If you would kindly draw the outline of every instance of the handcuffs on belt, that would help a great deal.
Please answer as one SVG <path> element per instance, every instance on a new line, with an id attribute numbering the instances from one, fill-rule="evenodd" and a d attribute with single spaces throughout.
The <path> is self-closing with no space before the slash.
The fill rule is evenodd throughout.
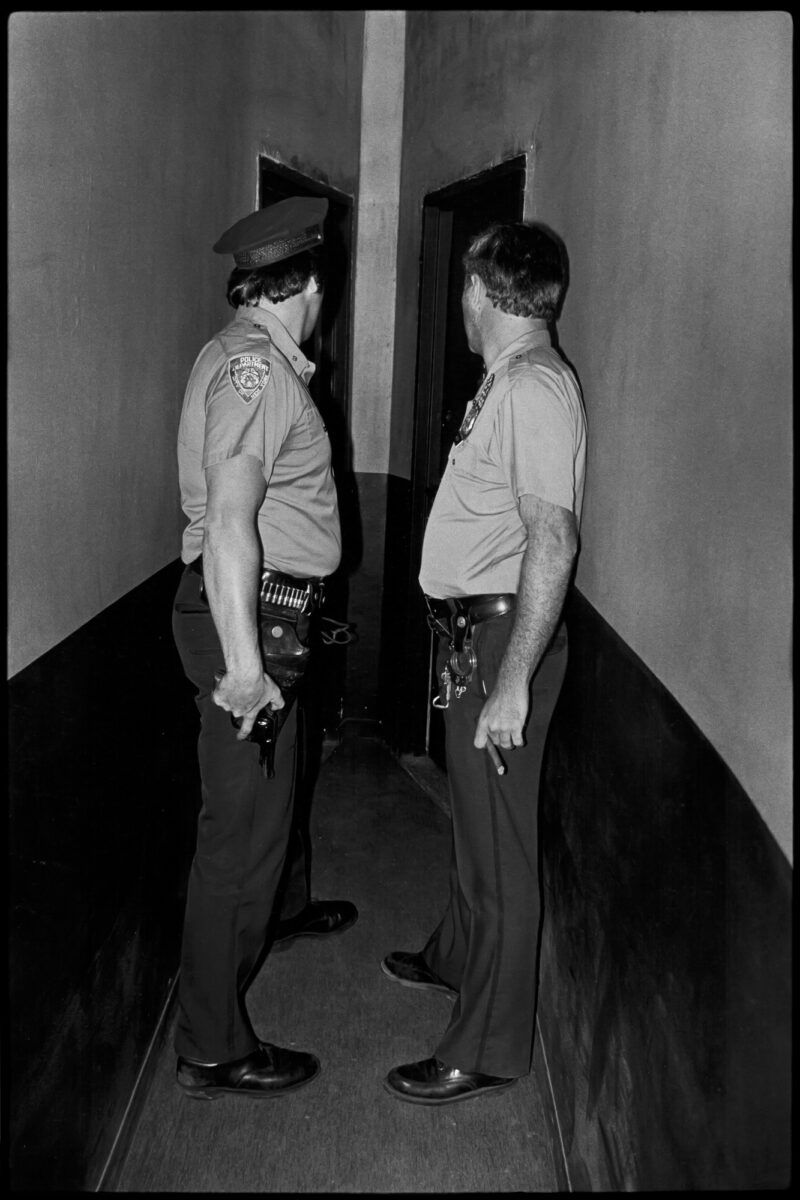
<path id="1" fill-rule="evenodd" d="M 441 673 L 441 687 L 439 693 L 432 699 L 432 707 L 439 709 L 447 709 L 450 703 L 451 691 L 454 690 L 456 700 L 460 699 L 467 688 L 477 663 L 477 657 L 472 645 L 472 625 L 467 615 L 462 613 L 451 619 L 451 628 L 447 629 L 440 620 L 430 615 L 427 621 L 432 631 L 448 636 L 450 640 L 450 655 Z"/>
<path id="2" fill-rule="evenodd" d="M 441 685 L 439 692 L 432 700 L 432 707 L 443 710 L 449 707 L 452 691 L 458 701 L 467 689 L 477 664 L 477 656 L 473 646 L 472 636 L 474 626 L 478 621 L 494 615 L 502 615 L 511 611 L 514 606 L 515 597 L 508 595 L 499 595 L 492 597 L 487 597 L 475 604 L 469 599 L 444 601 L 437 601 L 425 596 L 428 609 L 428 624 L 432 632 L 448 638 L 450 654 L 440 675 Z M 435 608 L 443 604 L 448 608 L 448 617 L 437 616 Z"/>

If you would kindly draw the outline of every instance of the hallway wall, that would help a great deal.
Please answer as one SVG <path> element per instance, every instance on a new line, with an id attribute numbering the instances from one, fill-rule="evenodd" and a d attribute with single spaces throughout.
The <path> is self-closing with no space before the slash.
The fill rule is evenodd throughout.
<path id="1" fill-rule="evenodd" d="M 15 1190 L 93 1190 L 124 1143 L 124 1119 L 157 1024 L 177 971 L 184 886 L 200 798 L 196 761 L 197 715 L 173 645 L 170 621 L 183 525 L 174 448 L 187 373 L 204 342 L 232 315 L 223 292 L 232 263 L 210 250 L 219 233 L 257 205 L 258 155 L 263 154 L 354 195 L 358 177 L 362 12 L 259 13 L 17 13 L 10 20 L 9 182 L 10 186 L 9 575 L 11 874 L 11 1126 L 8 1144 Z"/>
<path id="2" fill-rule="evenodd" d="M 13 675 L 177 556 L 184 522 L 179 506 L 174 442 L 185 382 L 196 353 L 230 313 L 223 291 L 232 262 L 210 250 L 222 230 L 256 206 L 257 154 L 264 153 L 353 195 L 358 173 L 362 12 L 16 13 L 9 23 L 10 393 L 9 673 Z M 298 74 L 298 63 L 315 85 L 307 88 Z"/>
<path id="3" fill-rule="evenodd" d="M 422 202 L 425 194 L 524 151 L 528 157 L 526 216 L 549 224 L 564 238 L 571 258 L 571 282 L 560 326 L 560 341 L 584 384 L 590 432 L 586 503 L 578 586 L 677 698 L 740 780 L 788 858 L 792 851 L 790 748 L 791 361 L 790 240 L 791 210 L 791 17 L 782 13 L 434 12 L 408 13 L 406 96 L 390 472 L 406 479 L 410 471 Z"/>

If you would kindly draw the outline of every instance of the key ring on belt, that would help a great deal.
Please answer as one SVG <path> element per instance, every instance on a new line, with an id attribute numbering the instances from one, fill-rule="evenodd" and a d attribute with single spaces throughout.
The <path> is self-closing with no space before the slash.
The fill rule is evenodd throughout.
<path id="1" fill-rule="evenodd" d="M 472 645 L 472 624 L 468 609 L 456 600 L 440 602 L 447 605 L 448 614 L 434 611 L 434 604 L 426 597 L 428 608 L 428 624 L 431 631 L 448 639 L 450 655 L 441 675 L 442 686 L 437 696 L 432 699 L 433 708 L 445 709 L 449 706 L 451 690 L 455 690 L 456 700 L 465 693 L 478 660 Z"/>
<path id="2" fill-rule="evenodd" d="M 457 699 L 465 691 L 474 670 L 477 665 L 477 658 L 472 645 L 472 625 L 467 614 L 459 613 L 452 621 L 452 636 L 450 646 L 451 653 L 449 660 L 449 665 L 455 687 Z"/>
<path id="3" fill-rule="evenodd" d="M 431 631 L 447 638 L 449 643 L 449 657 L 441 674 L 442 688 L 433 703 L 434 707 L 444 709 L 449 706 L 450 694 L 454 684 L 457 700 L 465 692 L 477 665 L 477 655 L 473 645 L 473 630 L 477 624 L 490 618 L 503 616 L 514 611 L 516 600 L 516 594 L 504 593 L 500 594 L 487 594 L 441 599 L 425 595 L 425 600 L 428 611 L 427 621 Z"/>

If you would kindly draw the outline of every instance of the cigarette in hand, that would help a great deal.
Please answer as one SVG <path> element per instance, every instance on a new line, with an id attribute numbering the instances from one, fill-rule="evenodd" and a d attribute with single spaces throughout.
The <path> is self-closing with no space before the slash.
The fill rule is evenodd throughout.
<path id="1" fill-rule="evenodd" d="M 499 775 L 504 775 L 507 769 L 500 756 L 495 746 L 491 740 L 487 739 L 486 744 L 486 749 Z"/>

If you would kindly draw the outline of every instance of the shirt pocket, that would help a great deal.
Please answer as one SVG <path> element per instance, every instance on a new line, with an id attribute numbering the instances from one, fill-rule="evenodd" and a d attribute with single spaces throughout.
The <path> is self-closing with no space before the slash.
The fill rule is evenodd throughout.
<path id="1" fill-rule="evenodd" d="M 453 474 L 465 478 L 479 478 L 479 468 L 480 456 L 476 444 L 468 439 L 452 448 L 450 454 L 450 463 Z"/>
<path id="2" fill-rule="evenodd" d="M 480 487 L 482 492 L 494 493 L 497 488 L 507 487 L 508 482 L 500 463 L 495 458 L 481 439 L 471 437 L 450 452 L 450 468 L 454 476 L 468 483 Z"/>

